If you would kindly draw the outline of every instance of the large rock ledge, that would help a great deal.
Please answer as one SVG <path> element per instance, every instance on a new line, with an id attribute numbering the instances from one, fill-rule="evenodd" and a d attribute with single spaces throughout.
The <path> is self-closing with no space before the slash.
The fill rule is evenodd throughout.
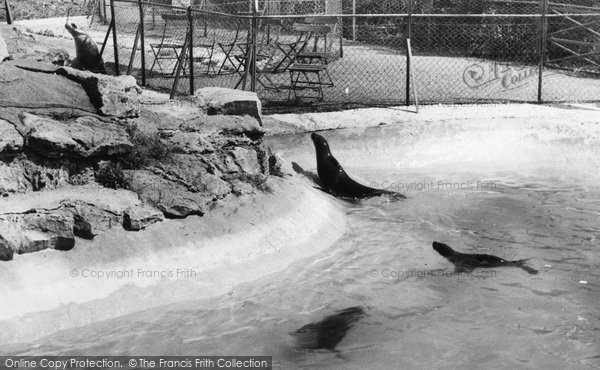
<path id="1" fill-rule="evenodd" d="M 263 143 L 264 132 L 261 125 L 261 104 L 255 94 L 219 88 L 202 88 L 189 100 L 173 101 L 158 93 L 144 93 L 131 76 L 109 76 L 52 65 L 39 60 L 15 60 L 0 64 L 0 219 L 0 261 L 12 260 L 16 255 L 48 249 L 67 251 L 75 247 L 80 239 L 92 239 L 113 228 L 138 231 L 167 218 L 183 218 L 193 215 L 203 216 L 217 203 L 268 190 L 267 181 L 270 175 L 271 155 Z M 123 201 L 112 207 L 106 207 L 110 196 Z M 15 204 L 24 201 L 29 207 L 16 211 Z M 101 194 L 97 199 L 89 201 L 93 194 Z M 81 200 L 74 194 L 87 193 Z M 51 206 L 44 197 L 54 200 Z M 108 189 L 119 189 L 110 195 Z M 42 192 L 43 197 L 31 195 Z M 133 194 L 136 202 L 129 201 Z"/>
<path id="2" fill-rule="evenodd" d="M 186 300 L 206 298 L 226 293 L 238 285 L 285 269 L 290 263 L 322 251 L 338 239 L 345 230 L 345 216 L 342 206 L 303 182 L 272 178 L 269 182 L 273 193 L 258 193 L 240 197 L 237 202 L 221 203 L 204 216 L 168 220 L 136 233 L 129 233 L 121 229 L 114 228 L 98 236 L 92 241 L 81 241 L 80 246 L 67 253 L 56 253 L 49 251 L 22 256 L 0 268 L 0 281 L 8 282 L 0 285 L 0 343 L 5 344 L 33 340 L 57 330 L 80 326 L 149 308 Z M 178 269 L 195 272 L 184 277 L 152 278 L 137 275 L 138 270 L 149 271 L 174 272 Z M 81 275 L 98 271 L 133 271 L 132 275 L 121 278 L 95 278 Z M 10 353 L 10 346 L 3 345 L 4 353 Z"/>

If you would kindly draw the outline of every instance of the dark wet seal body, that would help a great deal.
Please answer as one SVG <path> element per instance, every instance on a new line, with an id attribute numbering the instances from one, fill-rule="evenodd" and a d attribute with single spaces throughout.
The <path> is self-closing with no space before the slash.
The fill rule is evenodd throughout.
<path id="1" fill-rule="evenodd" d="M 311 137 L 315 146 L 317 165 L 317 171 L 321 185 L 327 192 L 340 197 L 357 199 L 358 198 L 366 198 L 383 195 L 389 195 L 394 198 L 401 199 L 406 198 L 402 194 L 381 189 L 372 188 L 361 184 L 351 179 L 333 155 L 330 150 L 328 142 L 321 136 L 312 132 Z"/>
<path id="2" fill-rule="evenodd" d="M 468 254 L 455 251 L 447 245 L 445 244 L 434 241 L 432 245 L 437 252 L 455 265 L 456 272 L 469 272 L 476 268 L 488 268 L 510 266 L 521 268 L 531 274 L 537 274 L 538 270 L 531 268 L 524 263 L 528 260 L 526 259 L 512 261 L 508 261 L 496 256 L 485 254 Z"/>
<path id="3" fill-rule="evenodd" d="M 87 70 L 96 73 L 101 73 L 106 74 L 106 70 L 104 64 L 104 62 L 96 44 L 88 34 L 78 30 L 76 24 L 72 23 L 70 24 L 65 24 L 65 28 L 70 32 L 74 39 L 76 51 L 76 58 L 71 61 L 71 67 L 81 70 Z"/>
<path id="4" fill-rule="evenodd" d="M 296 338 L 298 347 L 306 349 L 325 349 L 334 351 L 336 347 L 346 335 L 352 326 L 359 320 L 366 315 L 364 311 L 361 307 L 351 307 L 340 311 L 335 314 L 328 316 L 319 322 L 307 324 L 296 331 L 289 334 Z"/>

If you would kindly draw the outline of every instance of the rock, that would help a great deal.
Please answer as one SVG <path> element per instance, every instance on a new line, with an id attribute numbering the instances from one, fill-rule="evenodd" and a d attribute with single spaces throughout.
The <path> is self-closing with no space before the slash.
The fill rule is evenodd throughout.
<path id="1" fill-rule="evenodd" d="M 236 179 L 232 181 L 232 189 L 233 193 L 239 196 L 245 194 L 250 194 L 254 192 L 254 186 L 246 182 L 241 181 Z"/>
<path id="2" fill-rule="evenodd" d="M 73 231 L 73 219 L 61 213 L 44 212 L 40 213 L 35 213 L 0 215 L 0 254 L 5 258 L 11 259 L 14 253 L 20 254 L 34 252 L 46 249 L 69 250 L 75 245 L 75 241 Z"/>
<path id="3" fill-rule="evenodd" d="M 166 179 L 147 170 L 127 170 L 123 172 L 129 189 L 138 193 L 142 201 L 152 205 L 164 213 L 166 217 L 177 218 L 182 218 L 191 215 L 203 215 L 207 208 L 207 204 L 210 199 L 203 193 L 189 191 L 185 186 L 177 182 Z"/>
<path id="4" fill-rule="evenodd" d="M 0 118 L 0 158 L 11 154 L 15 154 L 21 150 L 23 146 L 23 138 L 13 125 L 9 122 Z"/>
<path id="5" fill-rule="evenodd" d="M 190 154 L 201 154 L 210 153 L 215 151 L 215 147 L 211 143 L 207 135 L 195 132 L 177 132 L 167 139 L 173 145 L 178 148 L 185 153 Z"/>
<path id="6" fill-rule="evenodd" d="M 261 103 L 257 95 L 253 92 L 216 87 L 205 87 L 195 91 L 194 95 L 194 99 L 196 103 L 201 109 L 205 110 L 208 115 L 232 115 L 241 116 L 248 115 L 257 119 L 260 124 L 262 124 L 262 118 L 261 114 L 262 108 Z"/>
<path id="7" fill-rule="evenodd" d="M 22 193 L 31 190 L 31 185 L 27 180 L 25 170 L 17 161 L 13 161 L 9 164 L 0 161 L 0 196 L 6 196 L 12 193 Z"/>
<path id="8" fill-rule="evenodd" d="M 70 184 L 71 172 L 70 163 L 66 161 L 52 161 L 49 159 L 40 159 L 36 162 L 23 158 L 19 158 L 16 164 L 24 170 L 28 184 L 33 191 L 56 189 L 66 185 Z"/>
<path id="9" fill-rule="evenodd" d="M 86 239 L 92 239 L 99 234 L 108 230 L 113 227 L 122 225 L 122 216 L 115 214 L 91 204 L 89 204 L 79 201 L 64 201 L 63 204 L 65 213 L 73 218 L 74 225 L 73 228 L 74 235 Z"/>
<path id="10" fill-rule="evenodd" d="M 262 173 L 261 168 L 258 158 L 256 150 L 250 150 L 239 147 L 237 147 L 229 152 L 233 155 L 235 163 L 240 167 L 242 173 L 253 175 Z"/>
<path id="11" fill-rule="evenodd" d="M 5 59 L 9 58 L 10 54 L 8 50 L 8 47 L 2 35 L 2 33 L 0 30 L 0 63 L 2 63 Z"/>
<path id="12" fill-rule="evenodd" d="M 87 71 L 83 71 L 68 67 L 63 67 L 58 69 L 56 73 L 80 84 L 86 92 L 91 102 L 101 114 L 120 118 L 135 117 L 139 114 L 141 89 L 137 84 L 134 76 L 110 76 L 102 74 L 98 74 Z"/>
<path id="13" fill-rule="evenodd" d="M 126 230 L 134 231 L 138 231 L 143 229 L 154 223 L 160 222 L 164 220 L 164 216 L 160 211 L 155 208 L 151 207 L 147 205 L 138 205 L 129 208 L 125 210 L 124 215 L 123 225 Z"/>
<path id="14" fill-rule="evenodd" d="M 216 176 L 211 174 L 204 174 L 200 179 L 206 190 L 218 198 L 219 198 L 231 192 L 232 188 L 230 184 Z"/>
<path id="15" fill-rule="evenodd" d="M 56 48 L 52 48 L 42 57 L 42 61 L 53 65 L 60 66 L 64 66 L 70 59 L 69 52 L 64 49 Z"/>
<path id="16" fill-rule="evenodd" d="M 23 110 L 26 108 L 42 108 L 55 107 L 67 108 L 74 110 L 95 113 L 96 109 L 91 103 L 83 87 L 78 83 L 58 75 L 54 74 L 32 72 L 5 64 L 0 64 L 0 100 L 2 103 L 2 107 L 15 107 Z"/>
<path id="17" fill-rule="evenodd" d="M 127 153 L 133 150 L 133 145 L 129 140 L 125 129 L 117 124 L 107 123 L 90 116 L 77 118 L 66 122 L 62 122 L 26 113 L 22 113 L 20 118 L 23 125 L 26 129 L 26 146 L 31 150 L 45 156 L 54 158 L 71 157 L 86 158 L 90 157 L 109 156 Z"/>
<path id="18" fill-rule="evenodd" d="M 284 159 L 278 152 L 274 154 L 269 156 L 269 173 L 275 176 L 283 177 L 286 176 L 292 176 L 294 172 L 291 164 Z"/>
<path id="19" fill-rule="evenodd" d="M 14 251 L 16 250 L 16 246 L 12 244 L 7 240 L 2 237 L 2 235 L 0 235 L 0 261 L 9 261 L 13 259 Z"/>

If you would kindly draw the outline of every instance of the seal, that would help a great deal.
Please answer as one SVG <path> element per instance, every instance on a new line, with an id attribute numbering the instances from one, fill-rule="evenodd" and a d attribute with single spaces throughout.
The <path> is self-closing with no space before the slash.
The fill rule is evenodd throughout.
<path id="1" fill-rule="evenodd" d="M 530 274 L 537 274 L 538 270 L 531 268 L 524 263 L 529 259 L 526 259 L 511 261 L 505 260 L 499 257 L 487 254 L 469 254 L 457 252 L 447 245 L 439 242 L 434 241 L 432 244 L 434 250 L 435 250 L 449 261 L 455 265 L 455 272 L 469 272 L 476 268 L 489 268 L 507 266 L 517 267 L 521 268 Z"/>
<path id="2" fill-rule="evenodd" d="M 335 351 L 336 347 L 341 341 L 354 324 L 366 315 L 362 307 L 357 306 L 344 309 L 334 314 L 327 317 L 319 322 L 307 324 L 296 331 L 289 334 L 295 337 L 299 347 L 305 349 L 325 349 Z"/>
<path id="3" fill-rule="evenodd" d="M 328 142 L 321 136 L 312 132 L 311 137 L 315 146 L 317 166 L 317 171 L 320 182 L 324 190 L 336 196 L 348 198 L 366 198 L 383 195 L 391 195 L 396 198 L 401 199 L 406 198 L 402 194 L 382 189 L 376 189 L 361 184 L 350 178 L 343 168 L 332 154 Z"/>
<path id="4" fill-rule="evenodd" d="M 75 44 L 76 54 L 76 58 L 71 61 L 71 67 L 81 70 L 87 70 L 96 73 L 106 74 L 106 70 L 104 64 L 104 62 L 96 44 L 88 34 L 78 30 L 76 24 L 72 23 L 70 24 L 66 23 L 65 27 L 73 37 Z"/>

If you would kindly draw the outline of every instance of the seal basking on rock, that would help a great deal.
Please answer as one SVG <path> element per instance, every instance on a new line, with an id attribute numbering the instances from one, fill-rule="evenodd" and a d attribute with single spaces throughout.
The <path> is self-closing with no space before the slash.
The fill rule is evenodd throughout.
<path id="1" fill-rule="evenodd" d="M 507 266 L 519 267 L 531 274 L 537 274 L 538 271 L 524 264 L 527 259 L 512 261 L 508 261 L 496 256 L 485 254 L 468 254 L 455 251 L 447 245 L 445 244 L 434 241 L 432 244 L 433 248 L 441 255 L 455 265 L 455 272 L 469 272 L 477 268 L 489 268 Z"/>
<path id="2" fill-rule="evenodd" d="M 337 196 L 349 198 L 365 198 L 387 194 L 392 195 L 396 198 L 405 198 L 402 194 L 381 189 L 377 189 L 366 186 L 359 183 L 350 178 L 331 152 L 327 141 L 321 136 L 312 132 L 311 137 L 315 146 L 317 165 L 317 171 L 322 187 L 327 191 Z"/>
<path id="3" fill-rule="evenodd" d="M 366 315 L 364 311 L 361 307 L 351 307 L 340 311 L 333 315 L 328 316 L 319 322 L 307 324 L 296 331 L 289 334 L 295 337 L 300 348 L 309 349 L 326 349 L 334 351 L 339 342 L 344 338 L 348 331 L 353 325 L 356 322 Z"/>
<path id="4" fill-rule="evenodd" d="M 76 54 L 76 58 L 71 61 L 71 67 L 82 70 L 87 70 L 96 73 L 106 74 L 106 70 L 104 64 L 104 62 L 96 44 L 91 37 L 87 34 L 78 30 L 76 24 L 72 23 L 70 24 L 65 24 L 65 28 L 71 33 L 75 42 Z"/>

